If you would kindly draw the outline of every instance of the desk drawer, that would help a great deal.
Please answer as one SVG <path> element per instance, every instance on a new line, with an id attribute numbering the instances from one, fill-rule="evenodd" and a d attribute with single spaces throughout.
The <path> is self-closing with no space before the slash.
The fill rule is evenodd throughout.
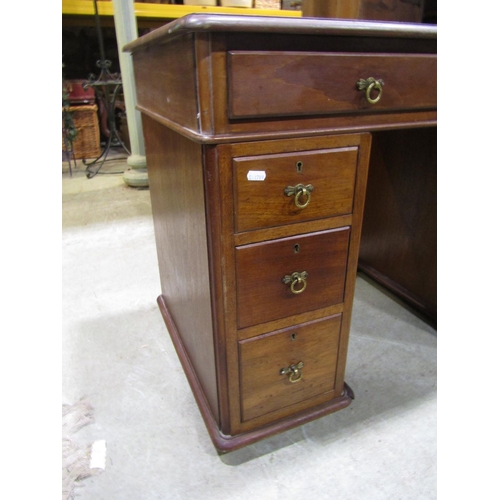
<path id="1" fill-rule="evenodd" d="M 342 228 L 236 247 L 237 303 L 238 328 L 242 328 L 318 309 L 343 302 L 350 227 Z"/>
<path id="2" fill-rule="evenodd" d="M 305 324 L 239 342 L 241 381 L 241 395 L 242 421 L 247 421 L 284 408 L 300 403 L 334 390 L 341 315 Z M 312 403 L 318 404 L 315 398 Z"/>
<path id="3" fill-rule="evenodd" d="M 317 219 L 351 213 L 355 182 L 358 147 L 331 149 L 293 153 L 275 154 L 237 158 L 233 159 L 235 186 L 235 231 L 237 232 Z M 311 186 L 312 191 L 297 195 L 297 186 Z"/>
<path id="4" fill-rule="evenodd" d="M 437 101 L 437 70 L 436 55 L 416 54 L 335 53 L 291 52 L 257 52 L 233 51 L 228 54 L 229 107 L 228 111 L 230 119 L 282 116 L 364 113 L 427 109 L 435 109 Z M 367 98 L 367 90 L 358 90 L 358 81 L 371 78 L 383 82 L 381 98 L 375 103 L 370 103 Z M 369 99 L 376 101 L 379 93 L 375 85 L 369 92 Z"/>

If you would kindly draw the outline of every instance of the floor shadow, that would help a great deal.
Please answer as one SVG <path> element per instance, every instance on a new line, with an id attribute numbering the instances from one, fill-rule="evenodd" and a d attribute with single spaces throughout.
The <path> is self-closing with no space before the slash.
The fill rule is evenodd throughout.
<path id="1" fill-rule="evenodd" d="M 380 292 L 388 297 L 400 306 L 411 314 L 418 318 L 423 322 L 430 326 L 437 334 L 437 321 L 429 316 L 424 314 L 415 308 L 411 306 L 408 302 L 399 297 L 382 285 L 361 271 L 358 271 L 357 275 L 359 279 L 364 280 Z"/>

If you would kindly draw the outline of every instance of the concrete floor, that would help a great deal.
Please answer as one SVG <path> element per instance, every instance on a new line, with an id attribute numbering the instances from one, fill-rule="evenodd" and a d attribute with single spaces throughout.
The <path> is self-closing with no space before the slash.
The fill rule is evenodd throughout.
<path id="1" fill-rule="evenodd" d="M 363 500 L 428 500 L 436 498 L 436 330 L 364 277 L 358 275 L 346 379 L 357 397 L 349 408 L 221 457 L 213 447 L 155 302 L 160 290 L 149 191 L 126 187 L 120 175 L 98 175 L 89 181 L 80 169 L 71 177 L 63 172 L 63 403 L 74 403 L 84 396 L 94 407 L 95 423 L 82 428 L 76 436 L 81 443 L 104 439 L 107 444 L 107 466 L 101 474 L 82 481 L 76 496 L 82 500 L 197 499 L 218 500 L 277 500 L 281 498 Z"/>

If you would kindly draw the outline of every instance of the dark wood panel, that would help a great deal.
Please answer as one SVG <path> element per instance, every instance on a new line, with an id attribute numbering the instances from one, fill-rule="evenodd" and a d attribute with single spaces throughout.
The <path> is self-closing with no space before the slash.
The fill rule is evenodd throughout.
<path id="1" fill-rule="evenodd" d="M 435 127 L 408 131 L 395 131 L 374 134 L 366 198 L 366 207 L 363 224 L 360 252 L 360 268 L 423 312 L 434 318 L 437 314 L 437 231 L 436 203 L 437 189 L 437 136 Z"/>
<path id="2" fill-rule="evenodd" d="M 202 154 L 202 147 L 187 140 L 143 115 L 143 122 L 154 225 L 160 275 L 162 298 L 169 310 L 216 420 L 219 416 L 214 355 L 214 336 L 212 322 L 209 267 L 208 263 Z"/>
<path id="3" fill-rule="evenodd" d="M 418 23 L 422 21 L 424 1 L 396 1 L 366 0 L 302 0 L 302 9 L 303 17 L 337 18 L 344 19 L 358 19 L 369 20 L 410 22 Z"/>
<path id="4" fill-rule="evenodd" d="M 242 403 L 242 420 L 246 421 L 312 398 L 326 392 L 331 392 L 333 398 L 339 334 L 341 321 L 341 315 L 331 318 L 296 326 L 240 342 L 241 399 Z M 290 375 L 297 381 L 291 381 L 289 374 L 282 374 L 281 370 L 302 362 L 303 366 L 297 374 Z"/>
<path id="5" fill-rule="evenodd" d="M 360 142 L 353 211 L 350 241 L 345 285 L 344 304 L 339 345 L 339 350 L 335 389 L 337 393 L 342 389 L 344 381 L 351 321 L 358 262 L 359 246 L 365 199 L 366 187 L 371 146 L 371 135 L 363 133 L 360 137 Z"/>
<path id="6" fill-rule="evenodd" d="M 199 131 L 205 134 L 213 134 L 213 119 L 212 92 L 212 85 L 213 77 L 211 71 L 211 41 L 209 33 L 197 33 L 195 36 L 195 53 L 196 61 L 197 83 L 199 118 Z"/>
<path id="7" fill-rule="evenodd" d="M 302 137 L 309 134 L 316 135 L 359 133 L 383 130 L 402 129 L 435 126 L 437 122 L 437 113 L 435 109 L 428 111 L 422 111 L 367 114 L 357 114 L 329 116 L 265 118 L 257 119 L 233 120 L 218 129 L 219 137 L 219 143 L 244 140 L 273 139 L 295 137 Z M 203 141 L 214 142 L 215 138 L 205 136 L 199 138 Z"/>
<path id="8" fill-rule="evenodd" d="M 343 216 L 336 216 L 332 218 L 318 219 L 294 224 L 249 231 L 235 234 L 234 237 L 235 246 L 246 245 L 252 243 L 291 236 L 298 234 L 304 234 L 310 232 L 317 232 L 325 230 L 338 228 L 352 225 L 352 215 L 345 215 Z"/>
<path id="9" fill-rule="evenodd" d="M 228 50 L 254 50 L 265 51 L 270 50 L 295 52 L 300 51 L 323 52 L 396 53 L 400 54 L 405 53 L 431 54 L 437 51 L 437 38 L 414 38 L 410 40 L 403 38 L 380 37 L 374 38 L 361 36 L 359 33 L 352 36 L 336 36 L 326 37 L 319 34 L 307 35 L 297 34 L 292 37 L 283 34 L 268 32 L 270 33 L 227 33 L 223 34 L 217 33 L 212 36 L 216 38 L 224 38 Z"/>
<path id="10" fill-rule="evenodd" d="M 350 148 L 275 154 L 234 158 L 236 232 L 262 228 L 351 213 L 356 171 L 358 148 Z M 295 195 L 286 196 L 285 191 L 286 187 L 294 187 L 299 185 L 312 186 L 313 190 L 309 195 L 300 195 L 295 204 Z M 262 178 L 255 173 L 263 173 Z"/>
<path id="11" fill-rule="evenodd" d="M 214 137 L 204 134 L 198 139 L 205 142 L 214 142 L 215 138 L 219 143 L 232 141 L 253 140 L 268 138 L 280 138 L 294 136 L 315 135 L 333 133 L 362 132 L 367 131 L 435 125 L 437 117 L 436 110 L 419 110 L 378 113 L 367 112 L 363 113 L 305 116 L 261 117 L 228 120 L 228 84 L 226 75 L 227 57 L 225 39 L 222 35 L 213 38 L 212 49 L 211 67 L 213 78 Z M 408 48 L 413 47 L 412 41 L 404 40 Z M 253 43 L 249 42 L 247 49 L 253 49 Z M 372 51 L 376 51 L 375 43 Z"/>
<path id="12" fill-rule="evenodd" d="M 228 56 L 229 104 L 229 118 L 245 118 L 261 116 L 282 116 L 369 112 L 367 113 L 436 108 L 436 88 L 437 66 L 435 55 L 417 55 L 326 53 L 292 52 L 230 52 Z M 357 81 L 370 77 L 384 81 L 379 101 L 374 104 L 368 102 L 366 92 L 357 88 Z M 371 99 L 378 98 L 378 91 L 372 91 Z"/>
<path id="13" fill-rule="evenodd" d="M 259 243 L 236 248 L 237 302 L 238 327 L 242 328 L 343 302 L 350 228 L 341 228 L 332 230 Z M 282 278 L 295 272 L 301 273 L 305 271 L 308 275 L 305 282 L 295 285 L 283 283 Z M 292 292 L 293 287 L 297 292 L 304 288 L 303 292 L 297 294 Z"/>
<path id="14" fill-rule="evenodd" d="M 158 115 L 164 117 L 177 124 L 195 131 L 199 130 L 197 115 L 198 111 L 195 68 L 195 58 L 193 48 L 194 43 L 192 35 L 174 39 L 164 46 L 150 47 L 146 50 L 137 52 L 134 56 L 134 69 L 136 84 L 138 106 Z"/>
<path id="15" fill-rule="evenodd" d="M 342 313 L 344 309 L 344 303 L 340 303 L 327 307 L 290 316 L 269 322 L 256 325 L 238 330 L 238 339 L 243 340 L 286 328 L 299 324 L 317 320 Z"/>
<path id="16" fill-rule="evenodd" d="M 424 0 L 411 0 L 391 2 L 376 0 L 359 0 L 359 12 L 358 19 L 380 21 L 391 21 L 413 23 L 421 23 L 423 15 Z M 343 5 L 353 0 L 340 0 Z"/>
<path id="17" fill-rule="evenodd" d="M 212 309 L 214 330 L 215 356 L 219 401 L 220 420 L 218 424 L 222 434 L 231 435 L 230 416 L 230 395 L 232 388 L 232 382 L 228 374 L 228 359 L 231 355 L 231 349 L 227 347 L 232 345 L 231 329 L 227 329 L 226 320 L 228 304 L 224 302 L 224 276 L 222 263 L 225 259 L 224 250 L 222 245 L 223 239 L 222 218 L 220 200 L 226 198 L 221 193 L 217 147 L 213 146 L 203 146 L 205 189 L 205 204 L 207 227 L 207 236 L 210 279 L 210 288 L 212 296 Z"/>

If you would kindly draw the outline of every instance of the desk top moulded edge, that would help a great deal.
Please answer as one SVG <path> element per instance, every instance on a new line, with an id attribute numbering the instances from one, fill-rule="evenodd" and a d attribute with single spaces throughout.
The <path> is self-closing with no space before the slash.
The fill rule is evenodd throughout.
<path id="1" fill-rule="evenodd" d="M 220 14 L 207 14 L 195 13 L 184 16 L 161 27 L 124 46 L 123 51 L 132 53 L 153 44 L 164 42 L 181 34 L 196 32 L 235 32 L 314 35 L 332 36 L 395 37 L 400 38 L 437 39 L 437 25 L 388 22 L 311 18 L 291 18 Z"/>

